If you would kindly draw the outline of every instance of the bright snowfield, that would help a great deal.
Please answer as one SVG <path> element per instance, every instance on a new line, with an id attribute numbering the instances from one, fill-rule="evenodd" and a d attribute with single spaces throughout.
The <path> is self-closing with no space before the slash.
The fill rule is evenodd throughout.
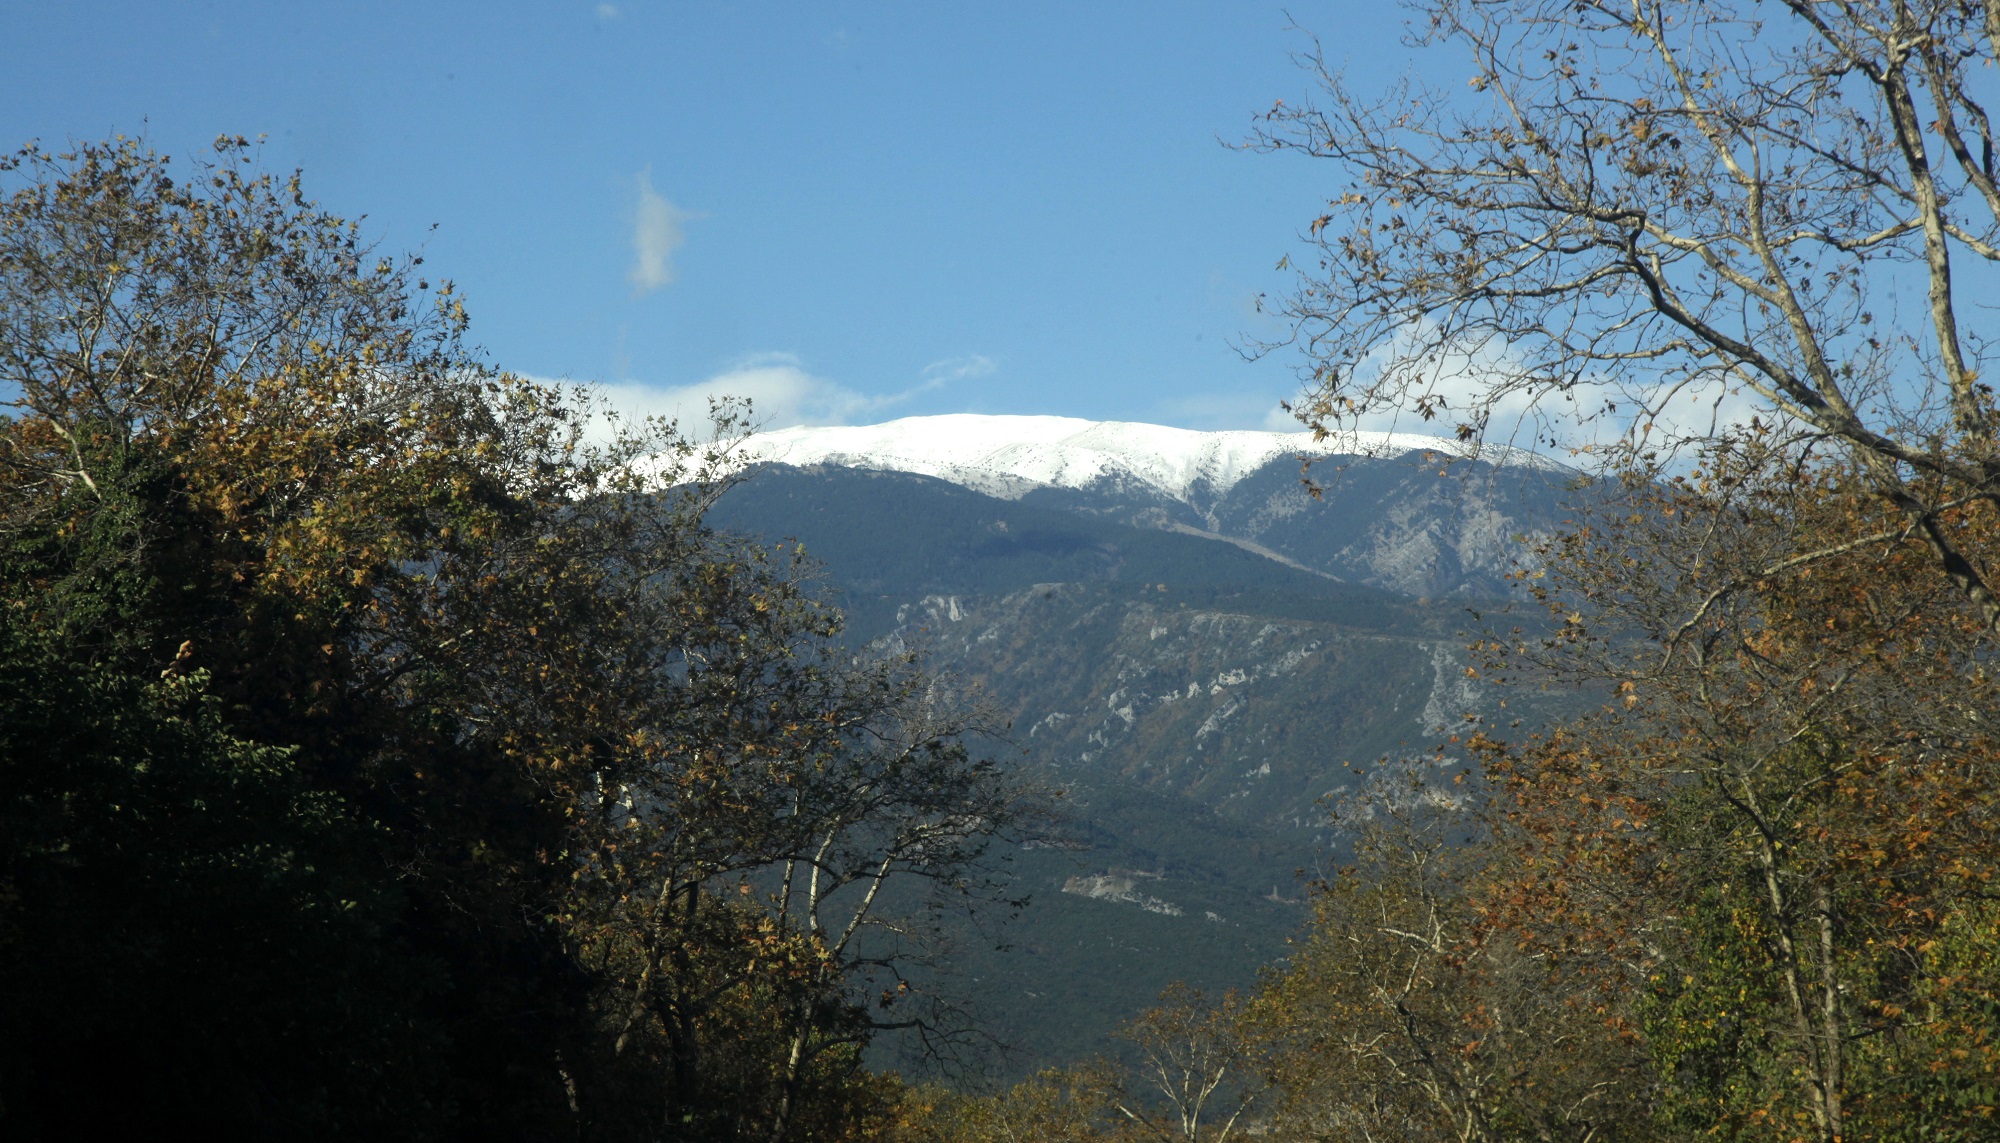
<path id="1" fill-rule="evenodd" d="M 1240 480 L 1278 459 L 1293 457 L 1395 457 L 1414 451 L 1555 469 L 1563 466 L 1524 450 L 1492 445 L 1480 446 L 1422 434 L 1349 431 L 1316 443 L 1309 432 L 1226 431 L 1206 432 L 1147 424 L 1050 416 L 954 414 L 905 418 L 873 426 L 791 428 L 755 434 L 741 443 L 737 456 L 743 465 L 772 461 L 797 467 L 820 464 L 915 473 L 950 481 L 986 494 L 1013 500 L 1039 487 L 1086 488 L 1101 482 L 1142 484 L 1182 502 L 1190 502 L 1198 490 L 1207 498 L 1222 495 Z"/>

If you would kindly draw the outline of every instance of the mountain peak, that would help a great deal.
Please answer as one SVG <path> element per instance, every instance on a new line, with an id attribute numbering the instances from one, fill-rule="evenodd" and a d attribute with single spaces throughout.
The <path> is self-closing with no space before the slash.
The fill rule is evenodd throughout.
<path id="1" fill-rule="evenodd" d="M 798 427 L 758 433 L 743 441 L 739 457 L 744 464 L 771 462 L 801 467 L 822 464 L 920 474 L 950 481 L 989 495 L 1015 500 L 1036 488 L 1086 488 L 1105 483 L 1142 485 L 1180 502 L 1221 495 L 1250 474 L 1283 457 L 1392 457 L 1422 451 L 1499 463 L 1558 469 L 1554 462 L 1519 449 L 1471 444 L 1421 434 L 1347 431 L 1316 441 L 1310 432 L 1230 431 L 1205 432 L 1151 424 L 1051 416 L 951 414 L 910 417 L 870 426 Z"/>

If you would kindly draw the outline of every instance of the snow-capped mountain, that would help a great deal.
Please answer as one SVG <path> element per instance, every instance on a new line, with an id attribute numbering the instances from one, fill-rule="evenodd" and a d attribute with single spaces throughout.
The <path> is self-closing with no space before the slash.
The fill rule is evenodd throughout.
<path id="1" fill-rule="evenodd" d="M 1485 702 L 1464 676 L 1464 603 L 1487 612 L 1534 548 L 1522 539 L 1560 528 L 1577 474 L 1542 457 L 1411 434 L 1358 434 L 1316 443 L 1308 433 L 1207 432 L 1073 418 L 963 415 L 910 418 L 875 426 L 766 431 L 738 443 L 735 461 L 754 472 L 716 499 L 708 521 L 719 530 L 803 546 L 857 643 L 918 652 L 943 676 L 972 687 L 1012 734 L 1004 750 L 1069 785 L 1081 849 L 1022 851 L 1009 865 L 1032 906 L 1020 917 L 1015 952 L 964 965 L 1036 1067 L 1075 1057 L 1070 1033 L 1105 1034 L 1173 979 L 1219 990 L 1248 984 L 1252 967 L 1279 955 L 1300 914 L 1276 890 L 1315 858 L 1322 797 L 1350 780 L 1347 764 L 1409 753 Z M 1535 695 L 1511 703 L 1508 716 L 1533 719 Z M 1301 483 L 1300 456 L 1316 458 L 1310 489 Z M 1049 979 L 1089 983 L 1051 990 Z"/>
<path id="2" fill-rule="evenodd" d="M 1203 507 L 1224 496 L 1242 480 L 1280 460 L 1340 457 L 1390 458 L 1415 452 L 1548 469 L 1563 467 L 1538 455 L 1502 446 L 1480 446 L 1421 434 L 1344 432 L 1318 442 L 1310 432 L 1198 431 L 1150 424 L 1047 416 L 955 414 L 905 418 L 872 426 L 798 427 L 759 433 L 742 443 L 740 457 L 745 464 L 764 462 L 802 467 L 822 464 L 932 476 L 1002 499 L 1017 499 L 1037 489 L 1142 488 L 1168 500 Z"/>
<path id="3" fill-rule="evenodd" d="M 792 428 L 755 434 L 737 444 L 732 464 L 871 473 L 940 480 L 997 501 L 1024 503 L 1147 528 L 1202 535 L 1311 571 L 1418 596 L 1491 594 L 1502 589 L 1522 550 L 1516 537 L 1543 531 L 1557 490 L 1576 474 L 1566 466 L 1528 451 L 1415 434 L 1347 432 L 1316 441 L 1310 432 L 1198 431 L 1149 424 L 1059 417 L 958 414 L 907 418 L 872 426 Z M 1301 459 L 1311 459 L 1314 489 L 1301 483 Z"/>

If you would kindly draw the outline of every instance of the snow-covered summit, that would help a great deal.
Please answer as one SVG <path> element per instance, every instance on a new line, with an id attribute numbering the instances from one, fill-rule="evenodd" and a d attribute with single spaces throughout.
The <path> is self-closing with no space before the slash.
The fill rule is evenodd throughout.
<path id="1" fill-rule="evenodd" d="M 1503 446 L 1478 446 L 1421 434 L 1350 431 L 1316 442 L 1310 432 L 1227 431 L 1205 432 L 1149 424 L 1049 416 L 954 414 L 905 418 L 871 426 L 789 428 L 755 434 L 740 444 L 741 463 L 774 462 L 797 466 L 824 464 L 922 474 L 950 481 L 986 494 L 1014 499 L 1043 486 L 1080 489 L 1106 482 L 1140 484 L 1181 502 L 1223 495 L 1240 480 L 1276 460 L 1289 457 L 1395 457 L 1414 451 L 1547 468 L 1561 467 L 1537 455 Z"/>

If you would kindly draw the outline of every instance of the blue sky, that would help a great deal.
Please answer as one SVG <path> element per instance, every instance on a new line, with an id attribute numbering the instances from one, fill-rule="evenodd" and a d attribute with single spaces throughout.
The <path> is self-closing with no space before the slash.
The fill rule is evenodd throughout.
<path id="1" fill-rule="evenodd" d="M 363 214 L 388 248 L 416 248 L 468 293 L 478 339 L 496 363 L 525 374 L 604 382 L 634 408 L 674 408 L 708 387 L 750 391 L 774 423 L 871 421 L 931 412 L 1055 413 L 1215 428 L 1267 427 L 1277 400 L 1294 390 L 1294 355 L 1245 363 L 1233 346 L 1275 331 L 1252 311 L 1257 293 L 1283 291 L 1289 276 L 1274 269 L 1331 185 L 1333 171 L 1298 158 L 1231 151 L 1260 110 L 1309 91 L 1289 54 L 1307 43 L 1290 22 L 1315 31 L 1356 80 L 1388 79 L 1403 68 L 1399 12 L 1390 4 L 1224 2 L 807 3 L 640 0 L 601 3 L 17 3 L 0 16 L 9 65 L 0 71 L 0 144 L 144 133 L 160 149 L 183 155 L 223 132 L 264 137 L 267 166 L 304 168 L 309 192 L 340 214 Z"/>

